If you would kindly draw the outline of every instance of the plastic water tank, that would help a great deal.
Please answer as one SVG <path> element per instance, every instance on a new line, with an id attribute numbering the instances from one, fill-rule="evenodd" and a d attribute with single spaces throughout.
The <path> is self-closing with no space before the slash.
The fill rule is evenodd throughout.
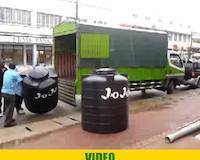
<path id="1" fill-rule="evenodd" d="M 58 88 L 57 75 L 53 74 L 49 74 L 49 70 L 43 67 L 37 67 L 29 71 L 28 75 L 23 79 L 23 93 L 25 105 L 27 109 L 31 112 L 41 114 L 45 113 L 50 111 L 56 107 L 58 102 Z"/>
<path id="2" fill-rule="evenodd" d="M 96 70 L 93 74 L 83 79 L 82 84 L 82 128 L 87 131 L 97 133 L 112 133 L 121 131 L 125 130 L 128 126 L 128 106 L 127 102 L 128 94 L 128 82 L 127 78 L 123 76 L 118 74 L 114 69 L 110 68 L 102 68 Z"/>

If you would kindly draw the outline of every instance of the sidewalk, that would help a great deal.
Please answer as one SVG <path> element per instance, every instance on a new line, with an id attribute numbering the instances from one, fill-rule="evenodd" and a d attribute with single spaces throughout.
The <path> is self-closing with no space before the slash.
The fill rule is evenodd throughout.
<path id="1" fill-rule="evenodd" d="M 0 148 L 4 148 L 5 146 L 19 144 L 28 139 L 38 137 L 36 136 L 44 135 L 50 133 L 54 131 L 60 130 L 69 126 L 75 125 L 79 123 L 80 123 L 81 118 L 80 111 L 76 108 L 69 105 L 59 100 L 58 105 L 55 109 L 48 113 L 41 115 L 32 113 L 27 110 L 26 109 L 24 105 L 23 106 L 24 110 L 25 108 L 26 114 L 24 115 L 17 115 L 15 111 L 14 117 L 16 118 L 17 122 L 17 126 L 6 128 L 3 127 L 3 117 L 0 118 Z"/>

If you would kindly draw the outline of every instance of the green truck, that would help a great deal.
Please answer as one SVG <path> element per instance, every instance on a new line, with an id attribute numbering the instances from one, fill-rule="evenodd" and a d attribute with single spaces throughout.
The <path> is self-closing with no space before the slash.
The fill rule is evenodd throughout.
<path id="1" fill-rule="evenodd" d="M 107 67 L 115 68 L 120 74 L 127 76 L 129 83 L 130 91 L 151 89 L 153 88 L 165 91 L 170 94 L 174 91 L 175 86 L 184 83 L 185 74 L 184 71 L 184 66 L 179 56 L 174 53 L 168 53 L 168 36 L 166 32 L 148 30 L 134 29 L 129 29 L 108 27 L 91 25 L 71 22 L 64 22 L 54 27 L 53 31 L 54 43 L 54 55 L 53 57 L 54 65 L 59 77 L 58 81 L 59 83 L 59 98 L 64 101 L 72 105 L 76 106 L 76 99 L 81 93 L 81 80 L 86 76 L 91 74 L 96 68 Z"/>

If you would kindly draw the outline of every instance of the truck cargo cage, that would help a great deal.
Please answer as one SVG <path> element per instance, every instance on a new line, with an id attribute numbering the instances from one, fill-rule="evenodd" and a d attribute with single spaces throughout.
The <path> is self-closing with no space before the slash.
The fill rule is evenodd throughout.
<path id="1" fill-rule="evenodd" d="M 73 81 L 68 80 L 60 78 L 58 80 L 58 86 L 59 90 L 58 95 L 59 93 L 59 99 L 62 100 L 62 101 L 72 105 L 72 106 L 76 106 L 75 99 L 75 85 Z"/>

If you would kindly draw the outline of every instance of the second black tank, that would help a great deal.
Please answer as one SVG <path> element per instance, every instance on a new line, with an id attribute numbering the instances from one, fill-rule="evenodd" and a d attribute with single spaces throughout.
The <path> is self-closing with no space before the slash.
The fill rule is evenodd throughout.
<path id="1" fill-rule="evenodd" d="M 23 79 L 23 93 L 25 105 L 27 109 L 31 112 L 41 114 L 45 113 L 50 111 L 56 107 L 58 102 L 58 89 L 57 76 L 56 74 L 52 74 L 49 70 L 43 67 L 37 67 L 29 71 L 28 75 Z"/>

